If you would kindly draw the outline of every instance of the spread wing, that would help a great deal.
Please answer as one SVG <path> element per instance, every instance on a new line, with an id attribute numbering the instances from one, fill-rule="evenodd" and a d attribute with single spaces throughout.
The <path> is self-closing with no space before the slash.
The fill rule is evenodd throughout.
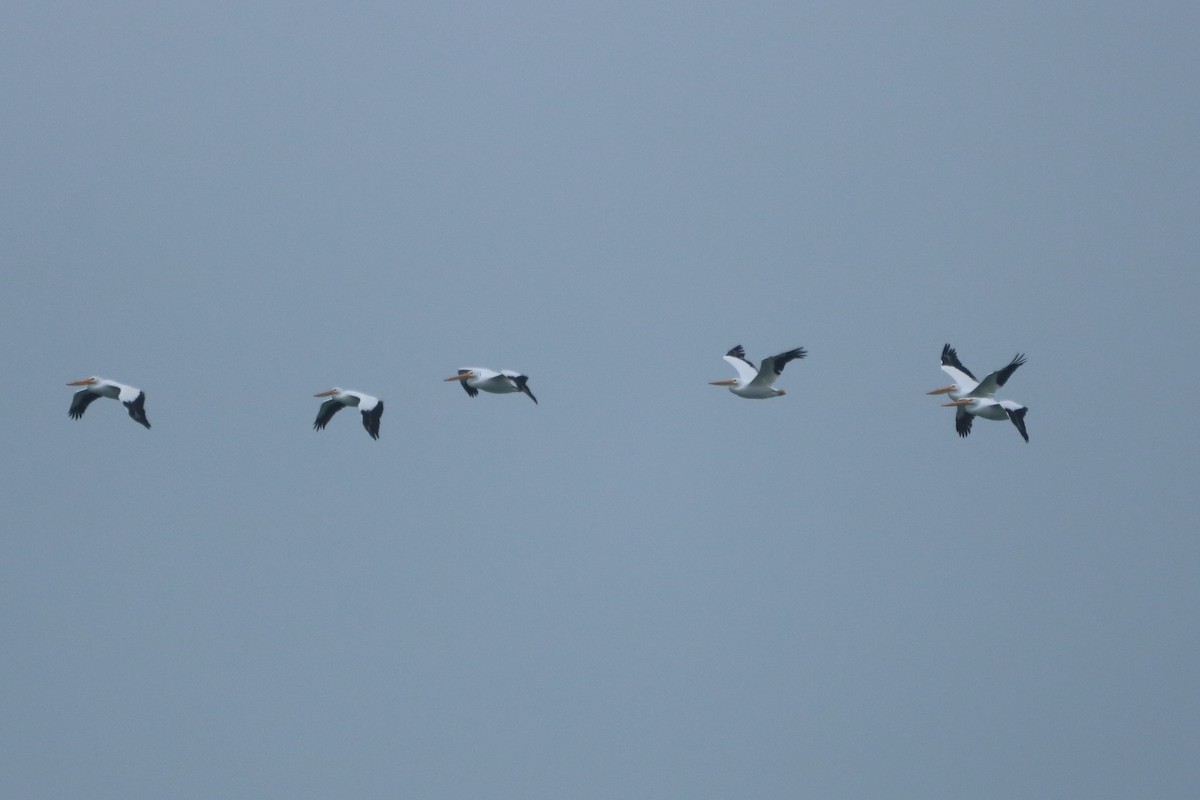
<path id="1" fill-rule="evenodd" d="M 1005 367 L 989 374 L 969 393 L 973 396 L 982 397 L 992 397 L 998 389 L 1004 385 L 1016 370 L 1025 362 L 1024 354 L 1017 354 Z"/>
<path id="2" fill-rule="evenodd" d="M 960 437 L 966 437 L 970 434 L 974 417 L 961 406 L 956 408 L 955 427 L 956 431 Z"/>
<path id="3" fill-rule="evenodd" d="M 342 403 L 335 399 L 329 399 L 322 403 L 313 426 L 315 430 L 323 430 L 332 418 L 342 407 Z"/>
<path id="4" fill-rule="evenodd" d="M 378 401 L 372 409 L 361 410 L 363 425 L 372 438 L 377 440 L 379 436 L 380 422 L 384 407 L 383 401 Z"/>
<path id="5" fill-rule="evenodd" d="M 530 397 L 531 400 L 537 404 L 537 399 L 527 386 L 528 376 L 518 374 L 510 377 L 520 391 Z"/>
<path id="6" fill-rule="evenodd" d="M 759 370 L 746 359 L 744 349 L 740 344 L 732 348 L 723 358 L 734 367 L 738 374 L 738 381 L 743 386 L 747 386 L 759 376 Z M 774 376 L 770 379 L 773 380 Z"/>
<path id="7" fill-rule="evenodd" d="M 943 349 L 941 359 L 941 368 L 946 372 L 957 387 L 960 394 L 971 392 L 978 384 L 978 379 L 962 364 L 957 355 L 956 350 L 947 343 Z"/>
<path id="8" fill-rule="evenodd" d="M 1009 418 L 1017 429 L 1027 444 L 1029 441 L 1029 436 L 1025 424 L 1024 419 L 1028 409 L 1010 401 L 1001 401 L 1001 405 L 1007 413 Z"/>
<path id="9" fill-rule="evenodd" d="M 806 350 L 802 348 L 797 348 L 764 359 L 755 379 L 756 384 L 769 386 L 773 384 L 775 380 L 782 372 L 786 364 L 794 360 L 806 358 Z"/>
<path id="10" fill-rule="evenodd" d="M 148 420 L 144 409 L 145 397 L 145 393 L 140 391 L 136 395 L 132 400 L 123 402 L 127 409 L 130 417 L 149 430 L 151 426 Z"/>
<path id="11" fill-rule="evenodd" d="M 75 419 L 80 419 L 90 404 L 96 400 L 101 396 L 87 389 L 78 391 L 74 394 L 69 411 L 69 417 Z"/>

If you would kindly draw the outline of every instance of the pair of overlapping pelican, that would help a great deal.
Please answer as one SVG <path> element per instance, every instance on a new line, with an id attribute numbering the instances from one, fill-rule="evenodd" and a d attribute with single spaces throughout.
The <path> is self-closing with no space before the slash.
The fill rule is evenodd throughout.
<path id="1" fill-rule="evenodd" d="M 961 438 L 970 435 L 974 417 L 997 421 L 1010 420 L 1025 441 L 1030 441 L 1024 420 L 1028 409 L 1016 401 L 995 399 L 994 395 L 1026 360 L 1022 354 L 1018 354 L 1004 367 L 987 375 L 981 382 L 961 363 L 954 348 L 948 342 L 943 348 L 940 367 L 953 379 L 954 383 L 926 393 L 930 395 L 947 394 L 952 400 L 943 406 L 956 408 L 955 428 Z"/>

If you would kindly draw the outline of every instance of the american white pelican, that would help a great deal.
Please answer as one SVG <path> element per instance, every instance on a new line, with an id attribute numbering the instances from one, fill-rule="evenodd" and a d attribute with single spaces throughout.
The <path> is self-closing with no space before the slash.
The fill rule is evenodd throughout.
<path id="1" fill-rule="evenodd" d="M 765 399 L 784 395 L 786 391 L 772 387 L 776 379 L 782 373 L 784 366 L 792 360 L 803 359 L 806 355 L 805 348 L 798 348 L 763 359 L 758 369 L 746 359 L 743 347 L 739 345 L 731 349 L 723 358 L 737 370 L 738 378 L 710 382 L 711 385 L 727 386 L 732 393 L 741 397 L 751 399 Z"/>
<path id="2" fill-rule="evenodd" d="M 522 392 L 537 404 L 537 399 L 527 386 L 528 376 L 507 369 L 499 372 L 484 368 L 459 368 L 456 375 L 445 378 L 444 381 L 459 381 L 464 389 L 470 397 L 476 397 L 480 390 L 492 393 L 509 393 Z"/>
<path id="3" fill-rule="evenodd" d="M 965 397 L 942 405 L 957 407 L 955 426 L 960 438 L 970 435 L 973 420 L 976 416 L 986 419 L 998 421 L 1010 419 L 1025 441 L 1029 443 L 1029 436 L 1025 427 L 1024 418 L 1028 409 L 1020 404 L 1013 401 L 978 397 Z"/>
<path id="4" fill-rule="evenodd" d="M 954 348 L 948 343 L 943 346 L 941 368 L 955 381 L 950 385 L 930 391 L 929 395 L 948 394 L 952 401 L 943 405 L 956 408 L 955 428 L 961 438 L 970 435 L 973 420 L 976 416 L 995 421 L 1010 419 L 1027 443 L 1029 439 L 1024 421 L 1027 408 L 1013 401 L 993 399 L 996 391 L 1005 384 L 1012 375 L 1025 361 L 1024 354 L 1018 354 L 1004 367 L 987 375 L 981 382 L 961 363 Z"/>
<path id="5" fill-rule="evenodd" d="M 336 387 L 314 395 L 316 397 L 330 397 L 321 406 L 314 424 L 314 430 L 323 430 L 335 414 L 346 406 L 358 407 L 361 412 L 363 425 L 371 437 L 377 440 L 379 436 L 380 421 L 384 408 L 383 401 L 370 395 L 355 391 L 349 391 Z"/>
<path id="6" fill-rule="evenodd" d="M 1005 384 L 1012 375 L 1025 361 L 1024 354 L 1018 354 L 1003 368 L 988 374 L 983 381 L 978 381 L 975 377 L 959 360 L 955 350 L 948 342 L 943 349 L 941 359 L 941 369 L 953 379 L 955 383 L 926 393 L 931 395 L 948 394 L 953 401 L 967 397 L 993 397 L 996 391 Z"/>
<path id="7" fill-rule="evenodd" d="M 151 427 L 144 409 L 145 393 L 137 388 L 93 376 L 85 379 L 67 383 L 68 386 L 84 386 L 85 388 L 75 393 L 68 413 L 71 418 L 80 419 L 90 404 L 100 397 L 118 399 L 126 408 L 131 418 L 148 429 Z"/>

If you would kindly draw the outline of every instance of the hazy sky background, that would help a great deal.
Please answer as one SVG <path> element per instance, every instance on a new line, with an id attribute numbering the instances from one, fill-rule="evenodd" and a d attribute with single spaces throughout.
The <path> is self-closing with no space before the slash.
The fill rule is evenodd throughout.
<path id="1" fill-rule="evenodd" d="M 1194 3 L 599 3 L 13 3 L 0 26 L 0 339 L 4 346 L 0 701 L 0 796 L 15 798 L 1187 798 L 1200 786 L 1200 508 L 1197 416 L 1200 278 L 1200 9 Z M 928 390 L 946 383 L 937 358 L 946 341 L 980 377 L 1022 351 L 1029 357 L 1002 393 L 1029 406 L 1027 445 L 1009 423 L 979 421 L 966 441 Z M 782 399 L 749 402 L 705 383 L 734 375 L 720 357 L 739 342 L 753 359 L 803 345 L 811 355 L 784 371 Z M 106 399 L 72 422 L 68 382 L 94 373 L 145 389 L 150 432 Z M 382 396 L 387 408 L 375 443 L 349 411 L 315 434 L 316 392 L 336 385 Z M 524 370 L 537 397 L 467 395 L 440 379 L 467 365 Z"/>

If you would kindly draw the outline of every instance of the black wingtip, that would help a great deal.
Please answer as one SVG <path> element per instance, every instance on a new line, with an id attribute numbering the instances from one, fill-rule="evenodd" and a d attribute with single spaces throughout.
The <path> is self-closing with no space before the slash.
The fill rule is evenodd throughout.
<path id="1" fill-rule="evenodd" d="M 964 373 L 973 380 L 978 381 L 971 371 L 964 366 L 958 358 L 956 350 L 949 343 L 945 343 L 941 356 L 941 364 L 944 366 L 950 366 Z"/>
<path id="2" fill-rule="evenodd" d="M 1022 408 L 1008 412 L 1010 419 L 1026 443 L 1030 441 L 1024 420 L 1026 414 L 1028 409 L 1023 407 Z"/>
<path id="3" fill-rule="evenodd" d="M 368 411 L 365 410 L 361 412 L 363 426 L 370 436 L 375 440 L 379 440 L 381 419 L 384 409 L 384 403 L 380 400 L 374 408 Z"/>
<path id="4" fill-rule="evenodd" d="M 1017 369 L 1025 363 L 1025 355 L 1018 352 L 1008 364 L 996 373 L 996 386 L 1004 386 L 1009 379 Z"/>
<path id="5" fill-rule="evenodd" d="M 520 391 L 528 396 L 536 405 L 538 401 L 529 388 L 527 384 L 528 380 L 528 376 L 522 375 L 518 375 L 512 379 Z"/>
<path id="6" fill-rule="evenodd" d="M 965 438 L 970 435 L 974 418 L 971 414 L 959 408 L 956 412 L 955 419 L 955 428 L 960 438 Z"/>

